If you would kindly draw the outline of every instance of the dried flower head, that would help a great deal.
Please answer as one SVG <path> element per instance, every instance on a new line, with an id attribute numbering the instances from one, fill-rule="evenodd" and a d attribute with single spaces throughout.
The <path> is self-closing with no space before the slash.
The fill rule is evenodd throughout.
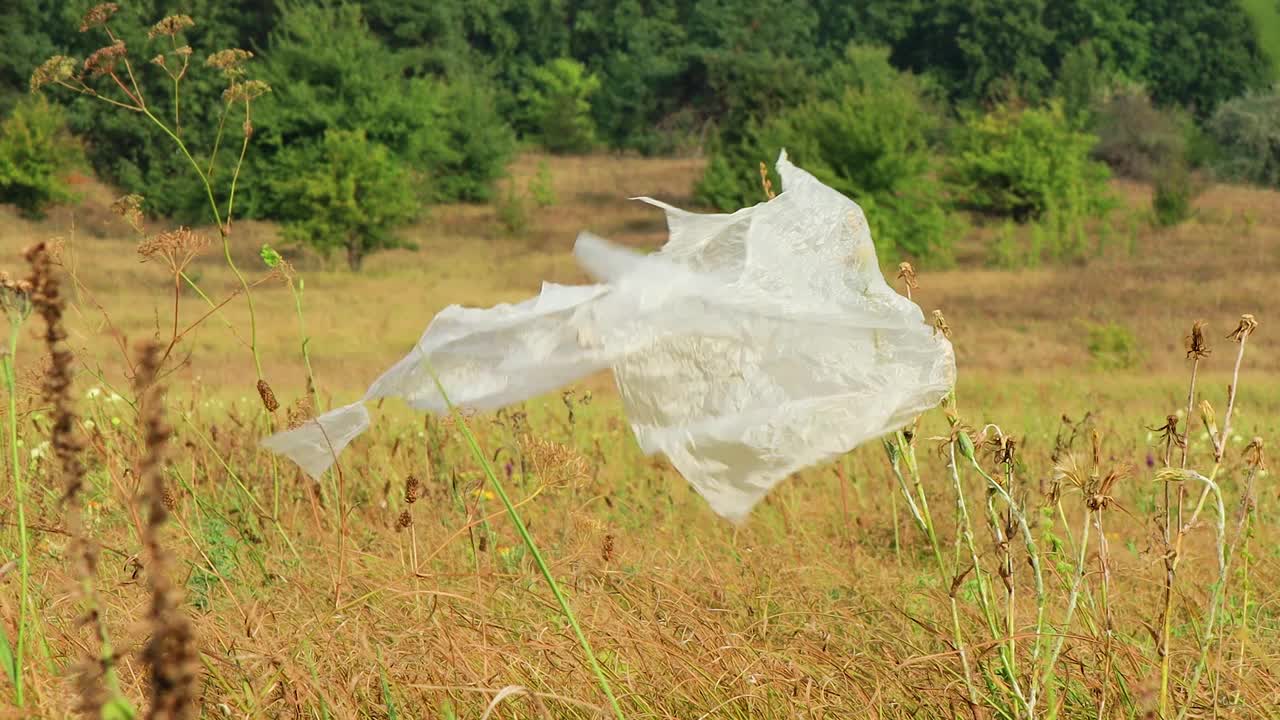
<path id="1" fill-rule="evenodd" d="M 1131 477 L 1133 473 L 1132 465 L 1123 464 L 1112 469 L 1104 476 L 1099 479 L 1095 478 L 1094 482 L 1090 485 L 1085 501 L 1088 508 L 1095 511 L 1103 510 L 1113 502 L 1112 492 L 1116 484 L 1121 480 Z"/>
<path id="2" fill-rule="evenodd" d="M 1185 339 L 1186 352 L 1187 358 L 1203 359 L 1209 355 L 1211 351 L 1207 344 L 1204 334 L 1204 329 L 1207 324 L 1205 320 L 1198 320 L 1193 323 L 1191 332 Z"/>
<path id="3" fill-rule="evenodd" d="M 771 200 L 776 197 L 766 164 L 762 160 L 759 165 L 759 169 L 762 187 L 767 199 Z"/>
<path id="4" fill-rule="evenodd" d="M 141 232 L 141 225 L 143 218 L 141 207 L 144 197 L 138 194 L 129 194 L 116 199 L 111 206 L 112 211 L 126 221 L 137 231 Z"/>
<path id="5" fill-rule="evenodd" d="M 935 335 L 940 331 L 946 339 L 951 337 L 951 330 L 941 311 L 939 310 L 934 310 L 932 314 L 933 318 L 933 326 Z"/>
<path id="6" fill-rule="evenodd" d="M 396 526 L 396 530 L 403 530 L 413 526 L 413 518 L 411 513 L 406 509 L 400 513 L 397 519 Z"/>
<path id="7" fill-rule="evenodd" d="M 111 17 L 120 9 L 118 3 L 103 3 L 94 6 L 88 10 L 82 19 L 82 22 L 79 28 L 80 32 L 86 32 L 91 29 L 106 24 Z"/>
<path id="8" fill-rule="evenodd" d="M 568 446 L 538 437 L 526 436 L 522 440 L 523 451 L 531 466 L 542 482 L 551 487 L 565 487 L 575 483 L 584 481 L 589 478 L 589 463 L 577 451 Z"/>
<path id="9" fill-rule="evenodd" d="M 292 404 L 292 405 L 287 411 L 287 428 L 291 430 L 300 427 L 312 417 L 313 413 L 312 402 L 310 396 L 302 396 Z"/>
<path id="10" fill-rule="evenodd" d="M 238 77 L 243 71 L 241 65 L 253 57 L 253 52 L 237 48 L 233 48 L 216 52 L 209 56 L 206 61 L 207 66 L 220 70 L 229 77 Z"/>
<path id="11" fill-rule="evenodd" d="M 189 228 L 183 226 L 146 239 L 138 244 L 137 251 L 143 262 L 159 259 L 166 263 L 172 272 L 176 274 L 184 270 L 194 258 L 209 247 L 210 241 L 208 237 L 194 232 Z"/>
<path id="12" fill-rule="evenodd" d="M 1258 469 L 1265 469 L 1264 444 L 1262 437 L 1255 436 L 1246 447 L 1243 453 L 1247 464 Z"/>
<path id="13" fill-rule="evenodd" d="M 166 62 L 164 54 L 158 54 L 150 60 L 151 64 L 157 65 L 161 67 L 166 67 Z"/>
<path id="14" fill-rule="evenodd" d="M 195 25 L 194 20 L 188 15 L 180 14 L 166 17 L 154 24 L 148 33 L 148 39 L 154 39 L 157 37 L 172 37 L 185 30 Z"/>
<path id="15" fill-rule="evenodd" d="M 1241 315 L 1239 322 L 1237 326 L 1227 338 L 1238 343 L 1244 342 L 1258 327 L 1258 322 L 1254 316 L 1246 313 Z"/>
<path id="16" fill-rule="evenodd" d="M 420 484 L 418 478 L 411 474 L 406 477 L 404 500 L 406 504 L 412 505 L 417 501 L 420 495 Z"/>
<path id="17" fill-rule="evenodd" d="M 115 71 L 116 65 L 120 59 L 126 55 L 127 51 L 124 41 L 118 40 L 111 45 L 100 48 L 90 55 L 83 63 L 83 73 L 89 77 L 97 77 L 111 74 Z"/>
<path id="18" fill-rule="evenodd" d="M 611 534 L 606 534 L 603 539 L 601 549 L 601 556 L 603 561 L 607 563 L 613 560 L 615 552 L 615 537 Z"/>
<path id="19" fill-rule="evenodd" d="M 915 270 L 911 263 L 904 261 L 899 264 L 898 268 L 899 270 L 897 278 L 903 281 L 908 290 L 913 290 L 919 287 L 917 279 L 917 275 Z"/>
<path id="20" fill-rule="evenodd" d="M 240 82 L 234 82 L 223 91 L 223 99 L 225 103 L 250 102 L 272 91 L 270 85 L 264 81 L 255 80 Z"/>
<path id="21" fill-rule="evenodd" d="M 33 93 L 38 91 L 43 87 L 50 84 L 56 84 L 68 81 L 75 76 L 77 61 L 67 56 L 61 55 L 55 55 L 44 62 L 34 71 L 30 79 L 30 89 Z"/>
<path id="22" fill-rule="evenodd" d="M 272 389 L 264 379 L 259 379 L 256 384 L 256 388 L 263 404 L 266 410 L 270 413 L 276 412 L 279 408 L 279 403 Z"/>

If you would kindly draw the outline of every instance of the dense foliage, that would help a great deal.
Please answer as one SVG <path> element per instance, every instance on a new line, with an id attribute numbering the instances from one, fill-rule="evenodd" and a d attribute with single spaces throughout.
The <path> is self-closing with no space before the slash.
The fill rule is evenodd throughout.
<path id="1" fill-rule="evenodd" d="M 1104 135 L 1098 156 L 1143 165 L 1137 174 L 1149 174 L 1154 155 L 1167 155 L 1186 119 L 1218 129 L 1203 136 L 1240 147 L 1223 149 L 1232 176 L 1267 178 L 1266 171 L 1240 170 L 1261 137 L 1229 101 L 1266 92 L 1280 68 L 1263 48 L 1277 46 L 1239 0 L 737 0 L 309 0 L 266 3 L 247 0 L 134 0 L 121 7 L 117 32 L 136 58 L 164 49 L 146 36 L 147 26 L 175 10 L 199 19 L 183 39 L 197 50 L 193 63 L 222 48 L 252 50 L 276 93 L 259 107 L 244 214 L 280 219 L 288 154 L 312 152 L 331 130 L 364 130 L 368 143 L 388 149 L 424 202 L 489 200 L 519 139 L 562 153 L 606 148 L 654 153 L 701 149 L 712 154 L 701 196 L 725 208 L 752 195 L 757 166 L 785 141 L 799 158 L 882 210 L 891 244 L 919 251 L 932 245 L 934 209 L 944 200 L 927 157 L 943 146 L 946 126 L 996 106 L 1016 104 L 1039 110 L 1055 99 L 1071 128 Z M 103 104 L 66 98 L 70 127 L 84 138 L 95 171 L 128 190 L 145 191 L 151 211 L 192 217 L 207 200 L 162 135 Z M 11 0 L 0 11 L 0 114 L 6 114 L 25 90 L 32 69 L 55 52 L 82 59 L 101 46 L 103 38 L 77 30 L 89 1 Z M 887 64 L 919 86 L 900 99 L 864 86 L 842 87 L 833 67 L 850 67 L 849 46 L 883 45 Z M 222 108 L 222 79 L 193 71 L 185 81 L 184 138 L 192 147 L 208 148 Z M 1160 131 L 1150 143 L 1123 123 L 1123 106 L 1104 103 L 1117 87 L 1140 87 Z M 138 67 L 138 81 L 150 96 L 163 97 L 169 79 L 153 68 Z M 1105 135 L 1150 144 L 1128 158 Z M 892 122 L 924 99 L 932 118 Z M 930 226 L 894 231 L 894 215 Z M 1024 201 L 1010 213 L 1039 212 Z M 1179 118 L 1176 130 L 1153 114 Z M 869 148 L 881 155 L 864 166 Z"/>
<path id="2" fill-rule="evenodd" d="M 63 175 L 80 161 L 80 148 L 68 134 L 63 109 L 39 98 L 21 101 L 0 125 L 0 197 L 15 205 L 26 215 L 40 216 L 48 205 L 72 198 Z"/>

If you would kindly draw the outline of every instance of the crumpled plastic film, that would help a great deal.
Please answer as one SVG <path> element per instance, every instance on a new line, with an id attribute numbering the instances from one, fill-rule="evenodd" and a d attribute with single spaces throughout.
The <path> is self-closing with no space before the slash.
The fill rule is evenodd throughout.
<path id="1" fill-rule="evenodd" d="M 580 264 L 601 284 L 585 286 L 544 285 L 537 298 L 483 310 L 451 306 L 437 314 L 410 353 L 376 380 L 362 400 L 264 440 L 265 447 L 292 459 L 317 478 L 370 422 L 364 402 L 397 396 L 419 411 L 447 412 L 431 369 L 458 408 L 492 410 L 544 393 L 606 368 L 612 369 L 638 444 L 646 454 L 662 453 L 720 515 L 739 523 L 772 487 L 799 469 L 839 456 L 862 443 L 900 428 L 942 400 L 956 380 L 954 355 L 950 342 L 927 323 L 919 307 L 890 288 L 880 271 L 865 216 L 856 204 L 789 163 L 784 152 L 777 161 L 783 191 L 767 202 L 729 214 L 693 214 L 648 198 L 638 198 L 666 210 L 671 239 L 660 251 L 646 256 L 583 232 L 574 249 Z"/>

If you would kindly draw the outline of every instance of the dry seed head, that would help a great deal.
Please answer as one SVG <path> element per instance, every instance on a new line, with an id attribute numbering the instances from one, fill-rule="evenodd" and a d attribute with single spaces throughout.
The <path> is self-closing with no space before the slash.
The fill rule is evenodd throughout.
<path id="1" fill-rule="evenodd" d="M 1204 334 L 1204 329 L 1207 324 L 1205 320 L 1197 320 L 1193 324 L 1190 334 L 1184 339 L 1187 358 L 1193 358 L 1197 360 L 1207 357 L 1211 352 L 1207 344 Z"/>
<path id="2" fill-rule="evenodd" d="M 83 17 L 79 30 L 84 33 L 93 28 L 104 25 L 119 9 L 118 3 L 103 3 L 94 6 L 88 10 Z"/>
<path id="3" fill-rule="evenodd" d="M 100 48 L 91 54 L 83 63 L 83 73 L 89 77 L 96 77 L 110 74 L 114 72 L 117 62 L 128 53 L 124 41 L 118 40 L 111 45 Z"/>
<path id="4" fill-rule="evenodd" d="M 406 479 L 404 501 L 410 505 L 414 504 L 418 499 L 420 495 L 420 484 L 417 476 L 410 474 Z"/>
<path id="5" fill-rule="evenodd" d="M 933 318 L 933 326 L 935 335 L 940 331 L 944 337 L 949 338 L 951 337 L 951 330 L 941 311 L 942 310 L 934 310 L 932 314 Z"/>
<path id="6" fill-rule="evenodd" d="M 44 62 L 34 71 L 30 79 L 30 92 L 36 92 L 46 85 L 64 82 L 74 77 L 77 61 L 72 58 L 61 55 L 55 55 Z"/>
<path id="7" fill-rule="evenodd" d="M 275 395 L 272 389 L 264 379 L 259 379 L 256 385 L 256 388 L 264 406 L 269 413 L 275 413 L 279 408 L 279 404 Z"/>
<path id="8" fill-rule="evenodd" d="M 178 497 L 171 487 L 165 486 L 162 491 L 162 501 L 165 508 L 168 512 L 172 513 L 176 511 L 178 502 Z"/>
<path id="9" fill-rule="evenodd" d="M 406 509 L 401 512 L 396 521 L 396 527 L 397 531 L 406 529 L 413 525 L 413 519 L 410 510 Z"/>
<path id="10" fill-rule="evenodd" d="M 769 176 L 766 163 L 761 161 L 759 165 L 759 170 L 761 178 L 762 187 L 768 201 L 773 199 L 777 196 L 773 190 L 771 178 Z"/>
<path id="11" fill-rule="evenodd" d="M 144 262 L 158 258 L 165 260 L 175 272 L 183 268 L 202 251 L 208 248 L 210 242 L 208 237 L 194 233 L 190 228 L 180 227 L 143 240 L 137 247 L 137 252 Z"/>
<path id="12" fill-rule="evenodd" d="M 1265 469 L 1264 444 L 1262 438 L 1255 436 L 1244 450 L 1244 454 L 1247 464 L 1258 469 Z"/>
<path id="13" fill-rule="evenodd" d="M 225 103 L 249 102 L 272 91 L 269 84 L 260 80 L 249 80 L 242 82 L 234 82 L 225 89 L 222 96 Z M 246 134 L 251 134 L 251 129 L 246 129 Z M 246 119 L 246 128 L 251 127 Z"/>
<path id="14" fill-rule="evenodd" d="M 587 460 L 574 449 L 562 444 L 536 437 L 526 436 L 522 439 L 523 450 L 535 472 L 544 483 L 552 487 L 563 487 L 586 480 L 589 476 Z"/>
<path id="15" fill-rule="evenodd" d="M 311 398 L 308 396 L 304 396 L 297 399 L 287 411 L 287 428 L 291 430 L 300 427 L 312 417 L 313 411 Z"/>
<path id="16" fill-rule="evenodd" d="M 227 78 L 236 78 L 241 76 L 245 70 L 240 66 L 253 57 L 253 52 L 238 48 L 233 48 L 215 52 L 206 59 L 206 65 L 222 71 Z"/>
<path id="17" fill-rule="evenodd" d="M 138 194 L 129 194 L 117 198 L 111 205 L 112 211 L 127 222 L 136 230 L 141 232 L 141 225 L 143 218 L 141 208 L 144 198 Z"/>
<path id="18" fill-rule="evenodd" d="M 1245 313 L 1241 315 L 1238 325 L 1227 338 L 1238 343 L 1244 342 L 1258 327 L 1258 322 L 1254 315 Z"/>
<path id="19" fill-rule="evenodd" d="M 161 36 L 170 37 L 174 36 L 186 29 L 195 26 L 194 20 L 188 15 L 181 14 L 168 16 L 153 25 L 148 34 L 148 39 L 154 39 Z"/>
<path id="20" fill-rule="evenodd" d="M 917 279 L 917 275 L 915 270 L 911 263 L 905 261 L 900 263 L 898 267 L 899 271 L 897 278 L 903 281 L 907 288 L 913 290 L 919 287 Z"/>
<path id="21" fill-rule="evenodd" d="M 612 561 L 615 553 L 615 537 L 611 534 L 606 534 L 602 540 L 601 555 L 603 561 L 607 563 Z"/>

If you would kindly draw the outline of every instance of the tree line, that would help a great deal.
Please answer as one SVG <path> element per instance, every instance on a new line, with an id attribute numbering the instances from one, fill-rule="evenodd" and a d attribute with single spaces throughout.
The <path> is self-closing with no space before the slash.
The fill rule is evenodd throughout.
<path id="1" fill-rule="evenodd" d="M 1150 108 L 1191 166 L 1209 161 L 1186 148 L 1231 123 L 1222 110 L 1233 102 L 1236 134 L 1256 132 L 1241 97 L 1268 111 L 1267 93 L 1277 78 L 1254 21 L 1238 0 L 365 0 L 358 2 L 231 0 L 140 0 L 121 4 L 111 27 L 136 58 L 170 51 L 148 36 L 148 27 L 173 12 L 196 18 L 172 43 L 195 48 L 194 67 L 217 50 L 239 47 L 254 54 L 251 74 L 272 88 L 250 117 L 254 147 L 243 174 L 241 216 L 279 219 L 307 238 L 324 231 L 313 210 L 320 203 L 377 202 L 386 221 L 362 224 L 376 245 L 396 242 L 387 229 L 412 218 L 422 203 L 489 200 L 513 152 L 524 144 L 562 153 L 608 150 L 657 154 L 706 151 L 711 160 L 698 194 L 707 203 L 727 208 L 755 196 L 759 163 L 785 142 L 802 161 L 892 219 L 885 236 L 908 251 L 925 252 L 944 232 L 947 188 L 983 189 L 992 201 L 966 201 L 1024 220 L 1063 205 L 1093 206 L 1089 191 L 1049 178 L 1021 198 L 987 185 L 1007 175 L 987 156 L 1007 136 L 1065 144 L 1080 177 L 1094 177 L 1099 152 L 1120 97 Z M 50 96 L 47 107 L 31 108 L 28 91 L 32 70 L 53 54 L 84 60 L 104 45 L 102 35 L 78 31 L 89 2 L 13 0 L 0 13 L 0 114 L 55 144 L 64 123 L 98 176 L 146 197 L 148 212 L 182 218 L 198 216 L 207 201 L 162 136 L 109 106 L 81 96 Z M 192 146 L 212 145 L 224 111 L 222 78 L 192 71 L 185 79 L 181 115 L 176 120 Z M 11 202 L 34 172 L 0 150 L 0 196 Z M 151 97 L 165 97 L 170 75 L 140 67 L 137 79 Z M 940 144 L 958 159 L 942 168 L 928 160 Z M 1277 170 L 1250 166 L 1237 172 L 1262 177 Z M 1258 163 L 1255 152 L 1218 165 Z M 29 147 L 10 156 L 39 155 Z"/>

